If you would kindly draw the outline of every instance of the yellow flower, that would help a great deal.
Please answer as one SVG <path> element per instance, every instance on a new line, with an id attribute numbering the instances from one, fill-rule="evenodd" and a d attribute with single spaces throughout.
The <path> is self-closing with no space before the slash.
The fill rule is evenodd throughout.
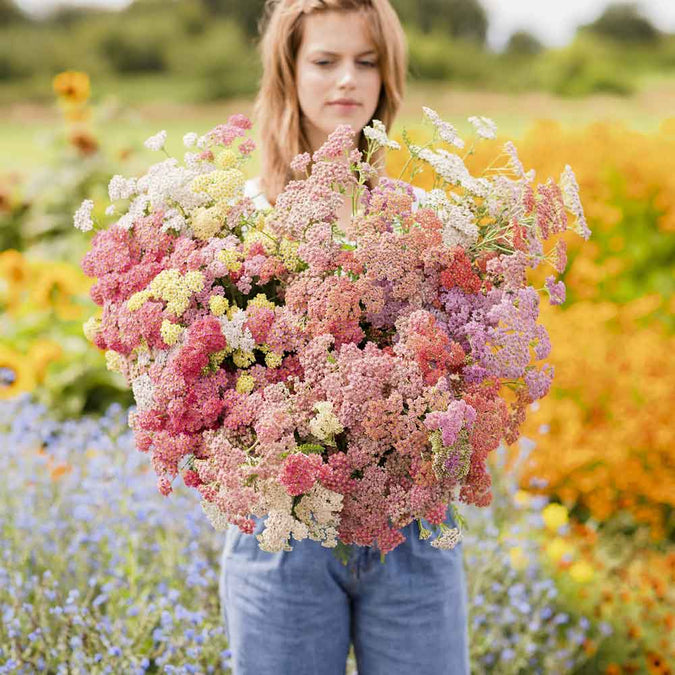
<path id="1" fill-rule="evenodd" d="M 222 226 L 222 217 L 216 208 L 209 208 L 199 207 L 194 213 L 191 220 L 191 226 L 196 238 L 202 240 L 207 240 L 215 236 L 220 230 Z"/>
<path id="2" fill-rule="evenodd" d="M 238 349 L 233 352 L 233 360 L 235 365 L 240 368 L 245 368 L 251 365 L 255 362 L 255 356 L 253 352 L 245 352 L 240 349 Z"/>
<path id="3" fill-rule="evenodd" d="M 568 511 L 565 505 L 553 503 L 547 505 L 542 512 L 542 517 L 547 528 L 552 531 L 558 531 L 558 529 L 568 523 Z"/>
<path id="4" fill-rule="evenodd" d="M 518 490 L 514 496 L 514 500 L 517 505 L 523 507 L 528 506 L 531 502 L 531 496 L 529 492 L 522 490 Z"/>
<path id="5" fill-rule="evenodd" d="M 572 555 L 573 551 L 573 547 L 561 537 L 556 537 L 545 544 L 545 551 L 547 555 L 554 563 L 558 563 L 564 556 Z"/>
<path id="6" fill-rule="evenodd" d="M 238 271 L 241 267 L 241 255 L 239 252 L 232 250 L 221 250 L 216 256 L 217 260 L 226 264 L 228 271 Z"/>
<path id="7" fill-rule="evenodd" d="M 151 292 L 147 289 L 134 293 L 127 301 L 127 306 L 130 311 L 136 311 L 142 307 L 145 303 L 151 296 Z"/>
<path id="8" fill-rule="evenodd" d="M 248 393 L 254 389 L 255 383 L 254 379 L 251 375 L 247 374 L 242 374 L 238 379 L 236 385 L 236 391 L 239 393 Z"/>
<path id="9" fill-rule="evenodd" d="M 274 310 L 275 306 L 273 302 L 268 299 L 264 293 L 258 293 L 254 298 L 249 301 L 248 306 L 252 306 L 257 307 L 266 308 Z"/>
<path id="10" fill-rule="evenodd" d="M 255 229 L 247 231 L 244 236 L 244 250 L 245 254 L 248 254 L 252 246 L 257 243 L 262 245 L 265 251 L 269 254 L 275 252 L 277 243 L 261 230 Z"/>
<path id="11" fill-rule="evenodd" d="M 160 333 L 162 338 L 166 344 L 170 346 L 176 343 L 183 332 L 184 328 L 178 324 L 175 324 L 165 319 L 161 324 Z"/>
<path id="12" fill-rule="evenodd" d="M 215 162 L 216 165 L 223 169 L 227 169 L 234 168 L 238 161 L 238 157 L 236 153 L 229 148 L 225 148 L 216 155 Z"/>
<path id="13" fill-rule="evenodd" d="M 510 563 L 513 568 L 517 570 L 522 570 L 526 568 L 528 564 L 528 559 L 522 548 L 519 546 L 514 547 L 510 548 L 509 553 Z"/>
<path id="14" fill-rule="evenodd" d="M 569 574 L 574 581 L 578 583 L 586 583 L 594 577 L 594 568 L 586 561 L 577 561 L 569 568 Z"/>
<path id="15" fill-rule="evenodd" d="M 84 308 L 74 302 L 75 298 L 86 294 L 91 284 L 84 274 L 74 266 L 66 263 L 50 263 L 37 266 L 37 277 L 31 290 L 31 302 L 35 304 L 39 310 L 45 311 L 53 310 L 60 319 L 69 320 L 80 318 L 84 312 Z"/>
<path id="16" fill-rule="evenodd" d="M 92 315 L 83 325 L 83 332 L 85 337 L 88 341 L 93 343 L 94 340 L 99 331 L 100 331 L 101 321 L 98 317 Z"/>
<path id="17" fill-rule="evenodd" d="M 236 169 L 225 169 L 211 172 L 209 175 L 211 180 L 207 186 L 205 192 L 216 202 L 220 202 L 229 200 L 233 198 L 237 192 L 243 188 L 245 181 L 245 177 L 243 173 Z"/>
<path id="18" fill-rule="evenodd" d="M 60 98 L 66 102 L 79 104 L 84 102 L 90 97 L 90 81 L 89 77 L 86 73 L 77 71 L 66 71 L 60 73 L 54 77 L 52 83 L 54 91 Z"/>
<path id="19" fill-rule="evenodd" d="M 0 344 L 0 400 L 11 398 L 22 392 L 32 391 L 35 387 L 36 383 L 34 370 L 29 359 L 18 352 L 4 345 Z"/>
<path id="20" fill-rule="evenodd" d="M 198 271 L 188 271 L 184 277 L 185 283 L 188 289 L 193 292 L 200 292 L 204 287 L 204 276 L 202 272 Z"/>
<path id="21" fill-rule="evenodd" d="M 224 314 L 227 310 L 229 306 L 228 300 L 223 297 L 218 295 L 214 295 L 209 298 L 209 307 L 211 312 L 216 316 L 220 316 Z"/>
<path id="22" fill-rule="evenodd" d="M 265 361 L 266 365 L 270 368 L 276 368 L 280 366 L 282 362 L 282 356 L 274 352 L 268 352 L 265 356 Z"/>
<path id="23" fill-rule="evenodd" d="M 299 243 L 284 239 L 280 243 L 280 256 L 285 266 L 290 270 L 297 271 L 302 264 L 301 260 L 297 254 Z"/>
<path id="24" fill-rule="evenodd" d="M 33 368 L 36 380 L 40 382 L 43 380 L 48 366 L 50 362 L 58 360 L 63 355 L 63 350 L 57 342 L 46 339 L 41 339 L 32 344 L 29 348 L 27 357 Z"/>
<path id="25" fill-rule="evenodd" d="M 112 350 L 107 350 L 105 353 L 106 366 L 108 370 L 115 372 L 122 372 L 123 364 L 123 357 L 118 353 Z"/>

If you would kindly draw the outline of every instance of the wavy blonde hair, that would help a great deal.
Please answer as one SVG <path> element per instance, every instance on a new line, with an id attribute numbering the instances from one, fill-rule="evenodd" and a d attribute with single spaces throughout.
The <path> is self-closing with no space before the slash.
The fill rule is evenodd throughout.
<path id="1" fill-rule="evenodd" d="M 378 54 L 382 85 L 378 104 L 373 117 L 382 121 L 389 131 L 403 99 L 407 66 L 407 49 L 405 36 L 398 16 L 388 0 L 267 0 L 260 26 L 261 39 L 260 46 L 263 68 L 261 85 L 255 102 L 254 115 L 259 131 L 262 145 L 261 188 L 272 204 L 289 181 L 295 178 L 288 166 L 295 155 L 312 151 L 301 124 L 301 113 L 296 84 L 296 57 L 301 44 L 304 17 L 312 12 L 330 11 L 358 11 L 364 14 Z M 359 148 L 365 151 L 365 139 L 362 132 L 359 139 Z"/>

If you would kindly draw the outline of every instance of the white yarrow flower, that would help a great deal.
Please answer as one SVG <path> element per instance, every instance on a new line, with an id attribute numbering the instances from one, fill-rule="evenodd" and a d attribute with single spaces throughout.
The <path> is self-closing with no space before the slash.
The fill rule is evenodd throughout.
<path id="1" fill-rule="evenodd" d="M 447 530 L 439 535 L 431 542 L 431 546 L 437 548 L 445 550 L 453 549 L 462 539 L 461 534 L 458 528 L 452 528 Z"/>
<path id="2" fill-rule="evenodd" d="M 426 117 L 434 126 L 438 132 L 440 138 L 445 142 L 458 148 L 462 149 L 465 145 L 464 141 L 460 138 L 456 128 L 451 124 L 441 119 L 437 112 L 432 109 L 427 107 L 423 107 L 423 112 Z"/>
<path id="3" fill-rule="evenodd" d="M 400 149 L 400 144 L 397 142 L 388 138 L 385 125 L 379 120 L 373 119 L 372 126 L 368 126 L 363 129 L 363 132 L 365 136 L 379 146 L 391 149 Z"/>
<path id="4" fill-rule="evenodd" d="M 197 142 L 199 137 L 197 133 L 193 132 L 187 132 L 183 137 L 183 143 L 185 147 L 189 148 L 194 147 Z"/>
<path id="5" fill-rule="evenodd" d="M 93 200 L 89 199 L 85 199 L 77 210 L 74 216 L 74 227 L 84 232 L 89 231 L 93 229 L 93 221 L 91 217 L 91 213 L 94 206 Z"/>
<path id="6" fill-rule="evenodd" d="M 161 130 L 161 131 L 147 139 L 144 143 L 145 147 L 153 151 L 160 151 L 164 146 L 167 138 L 167 134 L 166 130 Z"/>
<path id="7" fill-rule="evenodd" d="M 477 241 L 479 232 L 473 214 L 466 206 L 451 203 L 444 191 L 436 188 L 425 195 L 423 205 L 434 210 L 443 224 L 442 236 L 444 245 L 449 248 L 456 246 L 468 248 Z"/>
<path id="8" fill-rule="evenodd" d="M 146 373 L 132 381 L 132 391 L 139 411 L 146 410 L 152 407 L 154 400 L 154 385 L 150 376 Z"/>
<path id="9" fill-rule="evenodd" d="M 209 501 L 201 500 L 200 505 L 210 523 L 216 531 L 224 531 L 228 529 L 229 523 L 221 510 L 213 503 Z"/>
<path id="10" fill-rule="evenodd" d="M 467 119 L 472 125 L 480 138 L 491 139 L 496 138 L 497 126 L 493 120 L 489 118 L 481 116 L 472 116 Z"/>
<path id="11" fill-rule="evenodd" d="M 111 204 L 105 209 L 105 213 L 107 216 L 111 216 L 115 215 L 116 211 L 116 209 L 115 205 Z"/>
<path id="12" fill-rule="evenodd" d="M 333 412 L 333 404 L 329 401 L 323 401 L 315 404 L 313 409 L 317 410 L 317 415 L 309 423 L 310 430 L 314 436 L 321 440 L 326 440 L 343 431 L 343 427 L 336 415 Z"/>
<path id="13" fill-rule="evenodd" d="M 136 191 L 136 178 L 125 179 L 122 175 L 114 175 L 110 181 L 108 187 L 109 200 L 114 201 L 122 199 L 129 199 Z"/>

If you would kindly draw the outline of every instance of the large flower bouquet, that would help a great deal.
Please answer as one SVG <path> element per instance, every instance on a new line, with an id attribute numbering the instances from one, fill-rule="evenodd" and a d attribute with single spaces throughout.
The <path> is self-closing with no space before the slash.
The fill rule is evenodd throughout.
<path id="1" fill-rule="evenodd" d="M 589 237 L 574 176 L 568 166 L 558 183 L 534 184 L 534 172 L 526 173 L 511 142 L 504 147 L 505 166 L 474 178 L 458 152 L 464 145 L 453 126 L 425 107 L 425 115 L 434 128 L 432 141 L 420 148 L 404 134 L 411 171 L 433 171 L 435 187 L 420 199 L 408 182 L 379 176 L 386 151 L 399 148 L 377 121 L 365 129 L 367 152 L 356 150 L 351 127 L 339 127 L 316 153 L 297 156 L 290 167 L 301 179 L 291 181 L 271 209 L 258 209 L 244 191 L 244 164 L 254 148 L 248 119 L 238 114 L 201 137 L 188 133 L 183 164 L 168 156 L 138 179 L 115 176 L 110 184 L 112 226 L 97 231 L 81 266 L 96 282 L 90 293 L 103 312 L 85 323 L 85 334 L 106 353 L 109 366 L 125 375 L 138 405 L 129 417 L 139 451 L 150 452 L 160 491 L 167 496 L 177 475 L 201 493 L 203 510 L 217 530 L 233 523 L 246 533 L 254 532 L 254 516 L 268 516 L 258 542 L 265 551 L 291 550 L 290 539 L 310 538 L 342 552 L 347 544 L 377 546 L 383 556 L 405 540 L 400 530 L 416 518 L 442 529 L 431 545 L 451 549 L 462 533 L 444 523 L 449 505 L 462 525 L 454 503 L 488 505 L 491 497 L 486 457 L 503 440 L 515 442 L 528 404 L 546 395 L 554 372 L 542 363 L 551 349 L 545 328 L 537 323 L 539 291 L 527 284 L 526 269 L 549 263 L 560 274 L 567 264 L 563 240 L 546 253 L 542 242 L 570 227 Z M 551 274 L 544 285 L 553 304 L 564 301 L 564 285 Z M 84 231 L 94 228 L 89 200 L 78 209 L 74 224 Z M 486 118 L 471 118 L 479 137 L 495 137 L 494 124 Z M 353 216 L 347 226 L 338 227 L 338 214 L 345 198 L 351 199 Z M 162 131 L 145 143 L 151 150 L 164 150 L 166 134 Z"/>

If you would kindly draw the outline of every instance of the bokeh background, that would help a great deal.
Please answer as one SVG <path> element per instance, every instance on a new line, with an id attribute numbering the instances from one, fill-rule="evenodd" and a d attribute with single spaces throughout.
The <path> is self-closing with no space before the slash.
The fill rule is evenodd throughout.
<path id="1" fill-rule="evenodd" d="M 613 5 L 605 0 L 538 3 L 525 0 L 395 0 L 411 46 L 408 95 L 394 131 L 422 135 L 421 105 L 429 105 L 468 135 L 468 115 L 486 115 L 498 123 L 499 139 L 479 145 L 469 164 L 478 173 L 495 158 L 506 140 L 514 140 L 526 169 L 535 168 L 539 182 L 558 177 L 567 162 L 575 170 L 593 237 L 587 243 L 570 233 L 566 304 L 557 308 L 542 302 L 542 319 L 551 336 L 556 377 L 550 396 L 531 408 L 520 443 L 499 449 L 492 463 L 496 499 L 490 509 L 467 513 L 470 526 L 464 546 L 469 581 L 472 664 L 475 673 L 672 673 L 675 669 L 675 320 L 675 4 L 665 0 Z M 168 131 L 167 151 L 180 158 L 185 132 L 204 132 L 234 112 L 250 113 L 260 73 L 255 37 L 263 0 L 93 0 L 87 5 L 46 0 L 0 0 L 0 442 L 3 478 L 0 491 L 0 673 L 227 673 L 230 656 L 217 605 L 218 557 L 222 541 L 201 516 L 195 495 L 179 488 L 168 500 L 157 494 L 147 458 L 136 452 L 125 422 L 132 396 L 82 334 L 82 323 L 96 311 L 78 263 L 89 241 L 72 227 L 72 214 L 84 198 L 94 198 L 103 213 L 110 176 L 141 174 L 155 160 L 142 141 L 162 128 Z M 397 175 L 404 158 L 392 154 L 388 169 Z"/>

